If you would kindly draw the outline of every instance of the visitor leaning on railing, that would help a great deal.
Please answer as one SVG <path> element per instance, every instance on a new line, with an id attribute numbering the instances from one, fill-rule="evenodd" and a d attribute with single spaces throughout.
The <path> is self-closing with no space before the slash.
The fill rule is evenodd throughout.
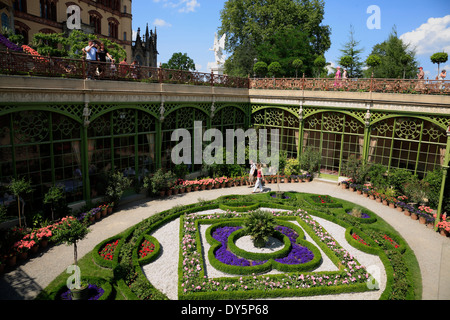
<path id="1" fill-rule="evenodd" d="M 99 72 L 95 72 L 93 79 L 98 80 L 140 81 L 142 82 L 217 86 L 235 88 L 258 89 L 290 90 L 327 91 L 396 93 L 413 94 L 431 94 L 450 95 L 450 80 L 441 80 L 382 79 L 372 78 L 344 79 L 338 82 L 333 78 L 246 78 L 208 73 L 140 66 L 135 64 L 126 66 L 122 63 L 97 62 Z M 56 77 L 86 79 L 87 61 L 82 59 L 72 59 L 53 57 L 47 57 L 9 51 L 0 51 L 0 74 Z"/>

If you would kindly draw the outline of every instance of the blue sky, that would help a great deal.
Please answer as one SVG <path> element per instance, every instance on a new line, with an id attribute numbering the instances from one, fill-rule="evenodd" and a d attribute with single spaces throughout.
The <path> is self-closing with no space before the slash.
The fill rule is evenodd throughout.
<path id="1" fill-rule="evenodd" d="M 323 24 L 329 25 L 332 30 L 331 37 L 332 47 L 325 53 L 326 60 L 336 66 L 341 52 L 339 51 L 348 40 L 351 24 L 355 31 L 355 39 L 360 42 L 359 47 L 364 49 L 362 55 L 363 61 L 369 55 L 374 45 L 387 39 L 394 26 L 402 39 L 416 48 L 416 58 L 424 69 L 428 77 L 435 78 L 437 71 L 437 65 L 432 64 L 429 57 L 435 52 L 442 51 L 450 53 L 450 0 L 325 0 L 325 17 Z M 214 35 L 220 25 L 220 12 L 223 8 L 226 0 L 133 0 L 132 12 L 133 16 L 133 30 L 140 28 L 143 34 L 147 23 L 151 29 L 157 29 L 158 41 L 158 64 L 167 62 L 175 51 L 185 53 L 195 61 L 199 72 L 209 72 L 208 63 L 214 61 L 214 53 L 208 49 L 212 47 L 214 40 Z M 373 5 L 377 6 L 380 11 L 380 29 L 368 29 L 367 22 L 374 14 L 373 10 L 367 13 L 368 8 Z M 448 61 L 442 68 L 450 69 L 450 61 Z"/>

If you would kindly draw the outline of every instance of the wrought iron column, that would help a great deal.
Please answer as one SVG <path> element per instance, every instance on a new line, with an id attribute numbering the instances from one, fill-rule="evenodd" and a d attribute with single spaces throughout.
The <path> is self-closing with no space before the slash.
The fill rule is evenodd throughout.
<path id="1" fill-rule="evenodd" d="M 443 170 L 443 174 L 440 193 L 439 201 L 435 223 L 435 230 L 437 230 L 437 225 L 440 221 L 440 219 L 442 212 L 443 202 L 445 194 L 445 189 L 447 178 L 449 168 L 450 154 L 450 125 L 447 131 L 447 140 L 446 153 L 443 164 L 442 168 Z"/>

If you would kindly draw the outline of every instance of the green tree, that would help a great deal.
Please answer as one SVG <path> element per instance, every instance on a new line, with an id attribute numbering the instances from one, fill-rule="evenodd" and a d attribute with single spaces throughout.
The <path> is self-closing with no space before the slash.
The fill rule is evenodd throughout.
<path id="1" fill-rule="evenodd" d="M 446 63 L 448 60 L 448 54 L 444 52 L 436 52 L 438 53 L 434 53 L 430 58 L 430 59 L 433 64 L 438 64 L 438 76 L 440 73 L 440 64 L 442 63 Z"/>
<path id="2" fill-rule="evenodd" d="M 75 218 L 69 216 L 69 217 L 64 219 L 56 231 L 55 238 L 56 243 L 64 243 L 67 245 L 73 245 L 74 251 L 74 265 L 77 266 L 78 260 L 77 243 L 85 238 L 90 231 L 86 226 L 86 225 L 79 221 Z"/>
<path id="3" fill-rule="evenodd" d="M 19 226 L 22 227 L 21 216 L 23 212 L 22 212 L 20 204 L 20 197 L 24 196 L 25 194 L 30 193 L 33 191 L 31 187 L 31 181 L 26 181 L 25 178 L 17 179 L 13 178 L 8 186 L 9 191 L 11 191 L 16 198 L 17 200 L 18 208 Z"/>
<path id="4" fill-rule="evenodd" d="M 327 64 L 326 60 L 323 55 L 319 56 L 315 59 L 313 64 L 315 68 L 316 77 L 321 77 L 322 74 L 328 72 L 324 70 Z"/>
<path id="5" fill-rule="evenodd" d="M 363 76 L 362 68 L 363 64 L 361 60 L 361 56 L 360 56 L 364 49 L 357 48 L 360 42 L 355 40 L 355 32 L 353 27 L 351 24 L 350 29 L 350 34 L 348 42 L 344 44 L 343 49 L 341 49 L 342 55 L 339 59 L 339 64 L 346 68 L 348 72 L 348 76 L 352 78 L 359 78 Z"/>
<path id="6" fill-rule="evenodd" d="M 126 52 L 121 45 L 109 39 L 99 37 L 95 35 L 83 33 L 81 30 L 74 30 L 69 33 L 68 37 L 65 33 L 55 33 L 51 34 L 37 33 L 33 36 L 32 43 L 32 47 L 36 49 L 39 54 L 47 56 L 60 57 L 78 59 L 83 58 L 83 54 L 82 49 L 87 46 L 90 39 L 99 42 L 104 43 L 109 52 L 116 61 L 120 61 L 126 58 Z"/>
<path id="7" fill-rule="evenodd" d="M 272 62 L 268 67 L 268 72 L 270 76 L 275 77 L 279 76 L 283 71 L 281 64 L 278 62 Z"/>
<path id="8" fill-rule="evenodd" d="M 44 199 L 44 203 L 46 204 L 50 204 L 51 209 L 52 221 L 56 220 L 55 219 L 55 208 L 58 203 L 64 196 L 64 191 L 63 187 L 59 186 L 52 186 L 46 194 L 45 193 Z"/>
<path id="9" fill-rule="evenodd" d="M 266 41 L 257 46 L 258 59 L 267 63 L 278 62 L 281 66 L 282 72 L 280 76 L 294 77 L 296 74 L 296 70 L 293 66 L 294 59 L 309 62 L 299 67 L 300 71 L 310 74 L 312 73 L 313 53 L 306 33 L 293 27 L 288 27 L 284 29 L 277 31 L 274 35 L 268 36 Z"/>
<path id="10" fill-rule="evenodd" d="M 366 63 L 369 68 L 371 68 L 371 74 L 375 73 L 374 72 L 374 69 L 380 65 L 381 63 L 381 59 L 378 55 L 374 54 L 372 54 L 367 58 Z"/>
<path id="11" fill-rule="evenodd" d="M 174 53 L 167 63 L 162 63 L 162 68 L 181 70 L 189 71 L 189 70 L 193 71 L 196 69 L 194 61 L 185 53 L 177 52 L 179 53 Z"/>
<path id="12" fill-rule="evenodd" d="M 297 79 L 298 76 L 298 70 L 302 68 L 303 66 L 303 61 L 300 59 L 296 59 L 292 62 L 292 66 L 295 70 L 295 75 Z"/>
<path id="13" fill-rule="evenodd" d="M 218 34 L 227 34 L 226 51 L 231 53 L 228 59 L 231 63 L 226 63 L 225 70 L 228 74 L 246 76 L 252 73 L 254 58 L 267 63 L 278 61 L 285 69 L 285 63 L 290 66 L 284 71 L 294 73 L 291 63 L 296 58 L 301 58 L 306 66 L 313 66 L 314 56 L 308 60 L 297 54 L 288 55 L 275 59 L 269 59 L 267 55 L 274 54 L 265 52 L 268 48 L 274 48 L 274 43 L 287 42 L 282 48 L 297 49 L 287 44 L 293 41 L 293 37 L 283 38 L 287 31 L 295 30 L 297 34 L 304 33 L 307 39 L 303 45 L 307 45 L 316 54 L 321 55 L 330 48 L 330 27 L 322 24 L 324 16 L 324 0 L 227 0 L 221 12 L 221 23 Z M 244 52 L 246 56 L 245 59 L 238 56 Z M 261 56 L 266 53 L 265 59 Z"/>
<path id="14" fill-rule="evenodd" d="M 373 71 L 375 78 L 402 78 L 404 74 L 406 78 L 415 78 L 416 76 L 418 63 L 415 59 L 415 51 L 406 44 L 398 37 L 396 29 L 394 27 L 387 40 L 374 46 L 370 55 L 376 55 L 380 57 L 380 64 Z M 412 59 L 406 65 L 402 64 L 402 59 L 405 55 L 409 55 Z M 367 70 L 366 76 L 371 77 L 367 73 L 371 70 Z"/>
<path id="15" fill-rule="evenodd" d="M 264 77 L 267 73 L 268 68 L 267 63 L 260 61 L 256 63 L 255 64 L 253 69 L 256 76 L 260 77 Z"/>

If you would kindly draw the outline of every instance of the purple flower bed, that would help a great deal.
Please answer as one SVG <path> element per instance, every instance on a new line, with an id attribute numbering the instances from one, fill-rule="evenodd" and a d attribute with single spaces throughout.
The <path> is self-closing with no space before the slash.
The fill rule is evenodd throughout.
<path id="1" fill-rule="evenodd" d="M 274 260 L 278 262 L 285 264 L 301 264 L 306 263 L 310 261 L 314 258 L 314 254 L 307 248 L 299 245 L 296 242 L 298 235 L 295 231 L 290 228 L 282 226 L 278 226 L 274 229 L 285 235 L 290 239 L 292 246 L 290 253 L 286 257 Z"/>
<path id="2" fill-rule="evenodd" d="M 220 242 L 222 245 L 215 253 L 216 259 L 225 264 L 239 266 L 261 265 L 267 262 L 267 260 L 251 261 L 238 257 L 227 249 L 228 237 L 237 230 L 242 229 L 242 227 L 222 227 L 216 229 L 213 233 L 213 238 Z M 307 248 L 296 244 L 296 242 L 298 235 L 295 231 L 290 228 L 282 226 L 276 226 L 275 229 L 288 237 L 292 244 L 292 248 L 287 256 L 279 259 L 274 260 L 283 264 L 302 264 L 310 261 L 314 258 L 314 254 Z"/>
<path id="3" fill-rule="evenodd" d="M 17 51 L 19 52 L 23 51 L 21 47 L 12 42 L 7 39 L 4 35 L 0 34 L 0 43 L 1 43 L 6 46 L 9 50 Z"/>
<path id="4" fill-rule="evenodd" d="M 286 199 L 290 199 L 290 197 L 285 195 L 283 195 L 281 199 L 284 199 L 282 200 Z M 271 197 L 273 198 L 277 198 L 277 195 L 276 194 L 272 194 Z"/>
<path id="5" fill-rule="evenodd" d="M 367 214 L 363 212 L 361 214 L 361 218 L 366 219 L 370 218 L 371 217 Z M 347 214 L 352 215 L 352 212 L 347 212 Z"/>
<path id="6" fill-rule="evenodd" d="M 88 287 L 88 300 L 97 300 L 104 294 L 104 290 L 100 287 L 96 285 L 92 284 L 89 284 Z M 71 290 L 68 290 L 61 294 L 61 299 L 64 300 L 72 300 Z"/>
<path id="7" fill-rule="evenodd" d="M 250 266 L 250 262 L 248 260 L 244 259 L 238 257 L 227 249 L 227 244 L 228 238 L 233 232 L 237 230 L 242 229 L 242 227 L 224 227 L 218 228 L 213 232 L 213 238 L 220 242 L 221 242 L 222 246 L 215 252 L 215 257 L 221 262 L 228 265 L 245 266 Z"/>

